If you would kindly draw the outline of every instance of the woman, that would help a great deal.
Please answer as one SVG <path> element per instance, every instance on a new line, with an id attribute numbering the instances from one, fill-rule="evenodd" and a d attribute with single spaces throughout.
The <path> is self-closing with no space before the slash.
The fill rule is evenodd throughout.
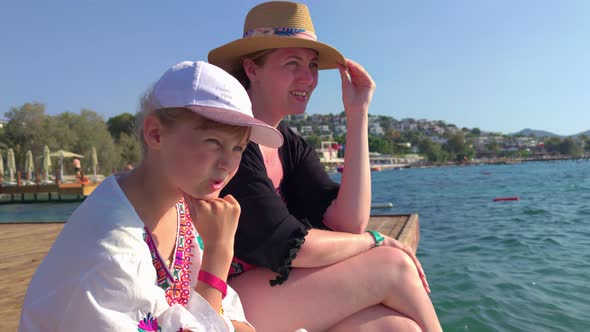
<path id="1" fill-rule="evenodd" d="M 310 331 L 411 330 L 440 331 L 441 327 L 427 293 L 429 289 L 420 264 L 412 251 L 398 241 L 375 232 L 363 232 L 369 220 L 371 195 L 368 153 L 368 109 L 375 85 L 368 73 L 358 63 L 345 59 L 336 49 L 317 41 L 307 6 L 288 2 L 269 2 L 254 7 L 247 15 L 244 26 L 244 37 L 209 52 L 209 61 L 229 71 L 246 87 L 253 105 L 253 116 L 280 130 L 286 139 L 282 149 L 270 148 L 250 144 L 245 152 L 237 174 L 223 191 L 235 196 L 242 208 L 235 244 L 235 258 L 232 264 L 232 286 L 239 291 L 246 312 L 258 331 L 287 330 L 302 326 Z M 345 168 L 340 186 L 332 181 L 323 170 L 313 149 L 301 138 L 279 123 L 286 115 L 303 113 L 318 81 L 318 69 L 338 68 L 342 79 L 342 92 L 347 124 Z"/>
<path id="2" fill-rule="evenodd" d="M 219 192 L 235 173 L 249 137 L 257 143 L 277 147 L 283 143 L 279 132 L 252 117 L 250 101 L 244 89 L 236 80 L 221 69 L 207 63 L 185 61 L 174 66 L 166 72 L 143 99 L 141 112 L 137 115 L 144 152 L 143 160 L 136 169 L 106 178 L 72 215 L 31 281 L 23 306 L 19 331 L 254 331 L 245 318 L 239 297 L 225 284 L 233 253 L 233 242 L 241 207 L 231 195 L 219 198 Z"/>

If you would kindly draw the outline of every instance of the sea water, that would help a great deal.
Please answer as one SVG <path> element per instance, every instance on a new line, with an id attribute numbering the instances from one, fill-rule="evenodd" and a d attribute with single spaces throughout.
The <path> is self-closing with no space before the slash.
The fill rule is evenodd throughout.
<path id="1" fill-rule="evenodd" d="M 417 255 L 423 265 L 432 291 L 431 297 L 445 331 L 590 331 L 590 161 L 561 161 L 557 162 L 533 162 L 510 165 L 463 166 L 432 168 L 417 168 L 372 172 L 372 202 L 377 203 L 393 203 L 393 208 L 372 210 L 373 214 L 395 214 L 418 213 L 420 218 L 420 241 Z M 80 203 L 0 204 L 0 222 L 65 220 Z M 497 197 L 520 197 L 518 201 L 492 202 Z M 340 174 L 332 174 L 335 180 L 340 182 Z"/>
<path id="2" fill-rule="evenodd" d="M 453 167 L 373 172 L 373 202 L 392 201 L 394 208 L 384 213 L 420 213 L 421 235 L 418 256 L 425 269 L 432 291 L 431 296 L 445 331 L 590 331 L 590 161 L 564 161 L 527 163 L 512 165 Z M 520 197 L 518 201 L 493 202 L 498 197 Z M 385 212 L 374 210 L 375 214 Z"/>

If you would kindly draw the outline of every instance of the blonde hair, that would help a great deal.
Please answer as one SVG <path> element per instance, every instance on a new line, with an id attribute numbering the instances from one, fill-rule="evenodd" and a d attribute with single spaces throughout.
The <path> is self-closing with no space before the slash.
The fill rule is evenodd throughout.
<path id="1" fill-rule="evenodd" d="M 144 95 L 140 98 L 139 109 L 135 117 L 135 122 L 134 131 L 141 143 L 143 153 L 147 153 L 147 145 L 143 136 L 143 124 L 146 118 L 151 115 L 155 115 L 165 128 L 172 128 L 176 122 L 191 117 L 196 117 L 200 120 L 198 128 L 204 130 L 213 129 L 231 133 L 235 133 L 236 137 L 249 139 L 250 135 L 250 127 L 246 126 L 240 126 L 223 123 L 206 118 L 195 113 L 186 108 L 181 107 L 173 108 L 163 108 L 155 99 L 152 94 L 153 86 L 145 91 Z"/>

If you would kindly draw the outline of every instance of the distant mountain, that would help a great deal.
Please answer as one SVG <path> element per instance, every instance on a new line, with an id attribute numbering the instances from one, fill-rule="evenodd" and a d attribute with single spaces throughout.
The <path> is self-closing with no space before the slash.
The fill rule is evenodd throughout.
<path id="1" fill-rule="evenodd" d="M 585 131 L 574 135 L 569 135 L 563 136 L 559 135 L 549 132 L 541 130 L 535 130 L 527 128 L 517 132 L 510 135 L 521 135 L 528 136 L 532 134 L 534 134 L 537 138 L 550 137 L 570 137 L 575 138 L 581 135 L 583 135 L 590 136 L 590 130 Z"/>
<path id="2" fill-rule="evenodd" d="M 573 137 L 577 137 L 581 135 L 583 135 L 590 136 L 590 130 L 589 130 L 582 132 L 575 135 L 573 135 Z"/>
<path id="3" fill-rule="evenodd" d="M 560 137 L 562 136 L 553 133 L 541 130 L 535 130 L 528 128 L 527 128 L 511 135 L 521 135 L 528 136 L 532 134 L 536 136 L 537 138 L 548 137 Z"/>

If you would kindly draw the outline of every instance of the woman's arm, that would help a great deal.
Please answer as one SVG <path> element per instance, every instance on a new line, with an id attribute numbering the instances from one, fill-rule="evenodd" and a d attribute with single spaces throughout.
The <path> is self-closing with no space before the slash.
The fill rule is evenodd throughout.
<path id="1" fill-rule="evenodd" d="M 311 229 L 308 233 L 302 246 L 297 256 L 292 263 L 292 267 L 300 267 L 307 268 L 320 267 L 330 265 L 360 254 L 369 250 L 375 246 L 375 242 L 372 236 L 367 232 L 357 234 Z M 407 254 L 415 265 L 424 287 L 428 294 L 430 291 L 423 268 L 412 250 L 412 249 L 395 239 L 384 235 L 384 239 L 383 246 L 395 248 L 400 250 Z"/>
<path id="2" fill-rule="evenodd" d="M 370 249 L 374 246 L 374 241 L 369 233 L 353 234 L 345 232 L 341 232 L 311 229 L 308 233 L 302 246 L 292 264 L 293 267 L 302 267 L 307 268 L 324 266 L 333 264 L 364 252 Z"/>
<path id="3" fill-rule="evenodd" d="M 339 66 L 342 82 L 343 100 L 347 122 L 346 146 L 345 151 L 345 166 L 337 198 L 331 204 L 324 215 L 324 224 L 334 230 L 338 231 L 358 234 L 364 231 L 369 220 L 371 199 L 371 184 L 368 143 L 368 109 L 376 85 L 364 68 L 351 60 L 347 60 L 347 69 Z"/>

